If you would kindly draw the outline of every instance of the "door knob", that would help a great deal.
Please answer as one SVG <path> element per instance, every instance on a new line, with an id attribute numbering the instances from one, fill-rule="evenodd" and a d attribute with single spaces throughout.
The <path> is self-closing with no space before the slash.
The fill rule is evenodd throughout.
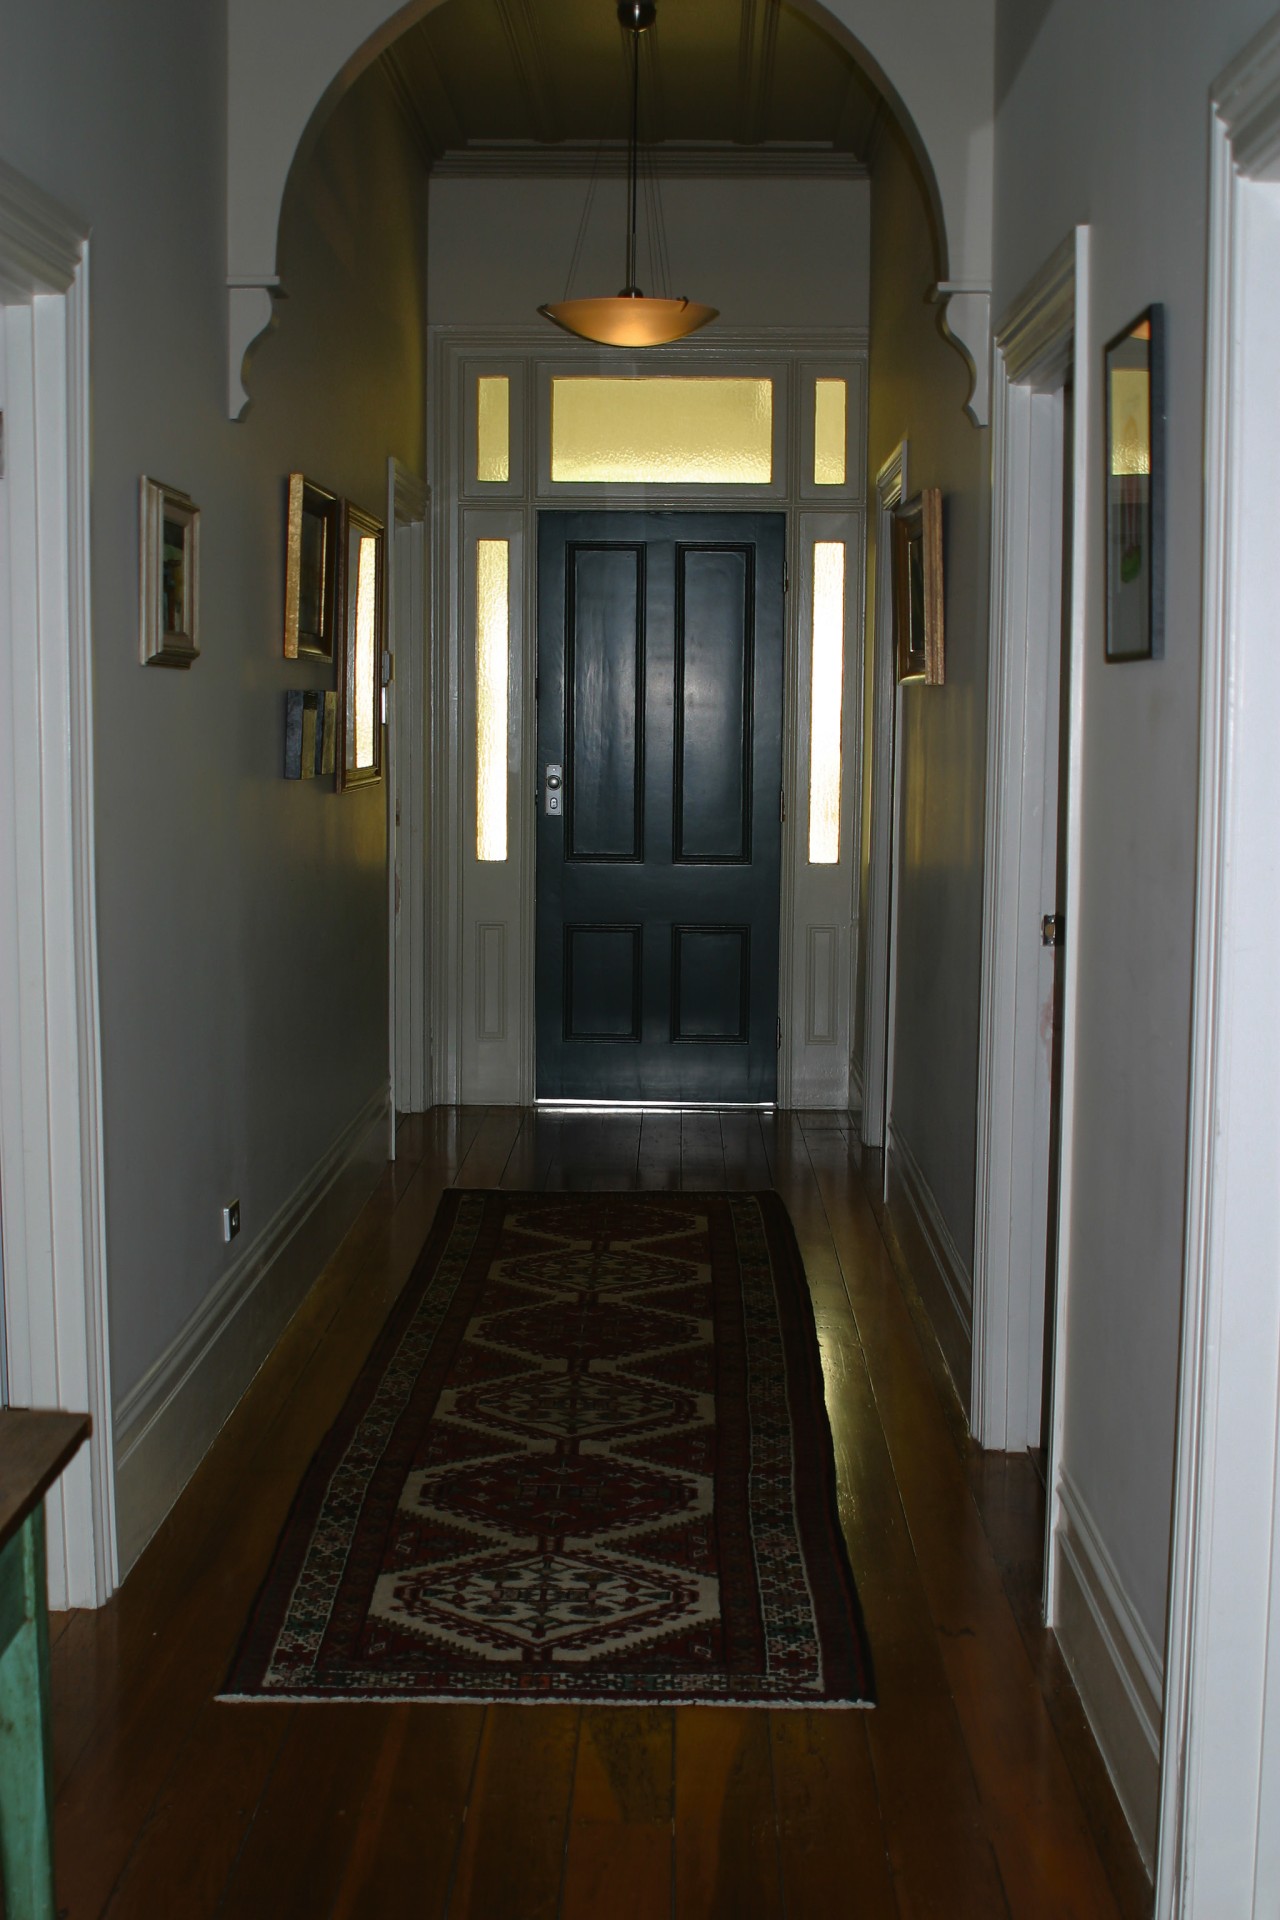
<path id="1" fill-rule="evenodd" d="M 563 769 L 559 763 L 551 763 L 546 766 L 544 777 L 544 811 L 549 816 L 561 816 L 563 811 Z"/>

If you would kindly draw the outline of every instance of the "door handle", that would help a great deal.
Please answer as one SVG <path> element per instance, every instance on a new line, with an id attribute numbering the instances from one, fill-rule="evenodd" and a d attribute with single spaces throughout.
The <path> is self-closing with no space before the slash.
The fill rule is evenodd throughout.
<path id="1" fill-rule="evenodd" d="M 551 763 L 546 766 L 544 777 L 544 812 L 549 816 L 561 816 L 563 812 L 563 770 L 561 764 Z"/>

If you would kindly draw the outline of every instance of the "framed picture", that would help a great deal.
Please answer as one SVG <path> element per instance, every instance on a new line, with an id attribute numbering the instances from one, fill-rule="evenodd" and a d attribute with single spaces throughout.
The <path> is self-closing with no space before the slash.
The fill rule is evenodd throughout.
<path id="1" fill-rule="evenodd" d="M 382 773 L 382 678 L 384 583 L 384 535 L 381 523 L 346 501 L 341 514 L 342 581 L 341 659 L 339 677 L 341 713 L 337 774 L 339 791 L 380 781 Z"/>
<path id="2" fill-rule="evenodd" d="M 199 509 L 187 494 L 143 476 L 140 483 L 140 658 L 143 665 L 188 668 L 198 656 Z"/>
<path id="3" fill-rule="evenodd" d="M 338 499 L 296 472 L 289 475 L 288 486 L 284 652 L 285 658 L 312 657 L 333 663 L 340 553 L 340 504 Z"/>
<path id="4" fill-rule="evenodd" d="M 1162 658 L 1164 647 L 1164 558 L 1165 380 L 1163 307 L 1154 305 L 1106 345 L 1104 357 L 1106 475 L 1105 480 L 1105 657 L 1110 661 Z"/>
<path id="5" fill-rule="evenodd" d="M 892 577 L 893 585 L 893 621 L 898 681 L 919 680 L 935 685 L 944 684 L 944 605 L 942 499 L 940 488 L 927 488 L 895 511 L 893 523 Z"/>

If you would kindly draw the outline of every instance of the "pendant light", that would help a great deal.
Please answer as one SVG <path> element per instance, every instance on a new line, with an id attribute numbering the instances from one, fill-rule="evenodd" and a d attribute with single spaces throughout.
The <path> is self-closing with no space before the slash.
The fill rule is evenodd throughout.
<path id="1" fill-rule="evenodd" d="M 716 319 L 718 310 L 686 299 L 646 297 L 636 285 L 639 69 L 639 37 L 655 22 L 655 0 L 619 0 L 617 11 L 619 22 L 632 35 L 632 97 L 627 179 L 626 283 L 619 295 L 579 298 L 541 306 L 539 312 L 572 334 L 600 344 L 624 348 L 642 348 L 672 343 Z"/>

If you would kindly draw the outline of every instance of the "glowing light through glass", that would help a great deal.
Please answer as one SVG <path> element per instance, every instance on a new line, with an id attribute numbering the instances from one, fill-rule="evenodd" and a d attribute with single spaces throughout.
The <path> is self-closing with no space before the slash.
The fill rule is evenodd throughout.
<path id="1" fill-rule="evenodd" d="M 847 384 L 843 378 L 820 378 L 815 381 L 814 404 L 814 484 L 825 486 L 845 486 L 847 477 Z"/>
<path id="2" fill-rule="evenodd" d="M 505 484 L 510 479 L 510 384 L 508 376 L 480 376 L 477 381 L 477 481 L 483 483 Z"/>
<path id="3" fill-rule="evenodd" d="M 768 485 L 772 477 L 773 385 L 770 379 L 675 377 L 641 378 L 563 377 L 552 380 L 551 475 L 553 482 L 587 483 Z"/>
<path id="4" fill-rule="evenodd" d="M 813 864 L 835 864 L 839 862 L 842 771 L 841 726 L 845 613 L 845 543 L 816 541 L 813 551 L 812 601 L 813 613 L 810 698 L 809 861 Z"/>
<path id="5" fill-rule="evenodd" d="M 476 858 L 482 862 L 501 862 L 507 859 L 507 776 L 509 617 L 509 542 L 504 539 L 481 539 L 476 542 L 476 787 L 477 807 Z"/>

